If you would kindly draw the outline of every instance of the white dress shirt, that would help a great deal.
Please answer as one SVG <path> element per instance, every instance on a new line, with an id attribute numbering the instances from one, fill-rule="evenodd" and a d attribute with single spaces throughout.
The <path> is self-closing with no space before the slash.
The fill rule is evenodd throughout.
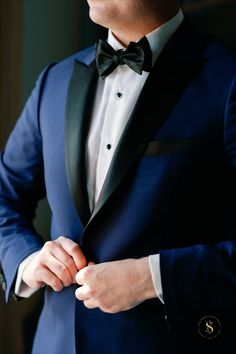
<path id="1" fill-rule="evenodd" d="M 92 211 L 97 202 L 111 163 L 116 148 L 119 142 L 121 136 L 129 119 L 143 87 L 150 73 L 144 71 L 141 76 L 125 65 L 117 67 L 111 74 L 104 79 L 99 78 L 97 85 L 95 99 L 93 107 L 91 123 L 86 144 L 86 159 L 87 185 L 90 209 Z M 146 35 L 152 51 L 152 63 L 154 64 L 167 42 L 181 24 L 184 17 L 181 9 L 174 17 L 157 29 Z M 149 256 L 149 264 L 155 289 L 158 296 L 163 303 L 160 269 L 160 265 L 159 254 Z M 35 253 L 23 261 L 19 267 L 15 289 L 15 294 L 24 297 L 29 297 L 34 291 L 26 286 L 22 280 L 22 273 L 25 267 L 35 254 Z M 124 48 L 109 29 L 108 39 L 108 43 L 116 50 Z"/>

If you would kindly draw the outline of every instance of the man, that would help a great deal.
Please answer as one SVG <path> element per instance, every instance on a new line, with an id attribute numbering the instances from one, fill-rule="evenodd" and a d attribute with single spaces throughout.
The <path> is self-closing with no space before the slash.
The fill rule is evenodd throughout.
<path id="1" fill-rule="evenodd" d="M 235 86 L 236 58 L 232 51 L 214 40 L 196 33 L 184 18 L 178 0 L 89 0 L 90 16 L 93 21 L 109 28 L 108 43 L 101 40 L 96 48 L 89 48 L 60 63 L 49 66 L 42 74 L 1 156 L 0 177 L 1 188 L 0 207 L 1 261 L 6 284 L 6 299 L 11 291 L 22 297 L 28 297 L 39 288 L 45 285 L 45 303 L 39 322 L 33 349 L 33 354 L 144 354 L 161 354 L 209 352 L 220 352 L 229 344 L 234 344 L 236 283 L 235 213 L 236 117 L 236 90 Z M 34 229 L 32 222 L 37 201 L 46 195 L 52 211 L 51 241 L 44 244 Z"/>

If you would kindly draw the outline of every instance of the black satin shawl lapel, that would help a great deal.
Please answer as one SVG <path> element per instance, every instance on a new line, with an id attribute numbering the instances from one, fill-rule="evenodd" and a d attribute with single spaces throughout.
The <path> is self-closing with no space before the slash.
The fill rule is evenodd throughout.
<path id="1" fill-rule="evenodd" d="M 90 115 L 93 101 L 90 100 L 94 97 L 97 78 L 98 77 L 96 68 L 95 61 L 88 66 L 76 60 L 74 64 L 73 72 L 70 81 L 68 90 L 65 123 L 65 159 L 67 176 L 69 188 L 72 198 L 80 219 L 84 226 L 86 225 L 90 217 L 90 212 L 86 182 L 85 159 L 85 144 L 89 126 Z"/>

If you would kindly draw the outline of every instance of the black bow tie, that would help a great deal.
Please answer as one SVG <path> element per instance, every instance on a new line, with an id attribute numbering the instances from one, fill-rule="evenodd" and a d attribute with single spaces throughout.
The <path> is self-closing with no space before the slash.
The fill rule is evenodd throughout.
<path id="1" fill-rule="evenodd" d="M 120 65 L 127 65 L 133 70 L 137 73 L 141 75 L 143 70 L 150 72 L 152 67 L 152 52 L 148 41 L 146 37 L 144 37 L 138 42 L 130 42 L 129 46 L 125 49 L 115 50 L 107 42 L 100 39 L 97 46 L 96 53 L 96 62 L 99 74 L 103 79 L 111 73 Z"/>

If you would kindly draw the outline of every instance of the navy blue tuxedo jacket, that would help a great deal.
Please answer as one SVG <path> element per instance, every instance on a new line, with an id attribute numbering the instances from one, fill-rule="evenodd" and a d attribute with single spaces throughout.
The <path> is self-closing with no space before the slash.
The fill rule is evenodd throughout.
<path id="1" fill-rule="evenodd" d="M 236 318 L 236 115 L 236 57 L 233 51 L 215 40 L 196 33 L 185 20 L 167 45 L 158 59 L 143 89 L 119 143 L 100 197 L 94 211 L 90 213 L 86 188 L 85 155 L 85 146 L 94 94 L 98 77 L 94 59 L 94 47 L 81 52 L 60 63 L 51 65 L 44 70 L 1 155 L 0 166 L 0 260 L 5 281 L 7 300 L 14 287 L 14 282 L 19 264 L 26 256 L 42 247 L 43 241 L 34 228 L 33 221 L 38 200 L 46 196 L 52 212 L 51 233 L 52 240 L 61 235 L 69 236 L 81 246 L 87 258 L 99 263 L 128 258 L 137 258 L 160 252 L 161 274 L 165 306 L 157 299 L 146 301 L 129 311 L 108 315 L 98 309 L 90 310 L 74 298 L 75 285 L 57 293 L 45 287 L 45 300 L 34 343 L 33 354 L 164 354 L 205 352 L 216 353 L 231 345 L 235 346 Z"/>

